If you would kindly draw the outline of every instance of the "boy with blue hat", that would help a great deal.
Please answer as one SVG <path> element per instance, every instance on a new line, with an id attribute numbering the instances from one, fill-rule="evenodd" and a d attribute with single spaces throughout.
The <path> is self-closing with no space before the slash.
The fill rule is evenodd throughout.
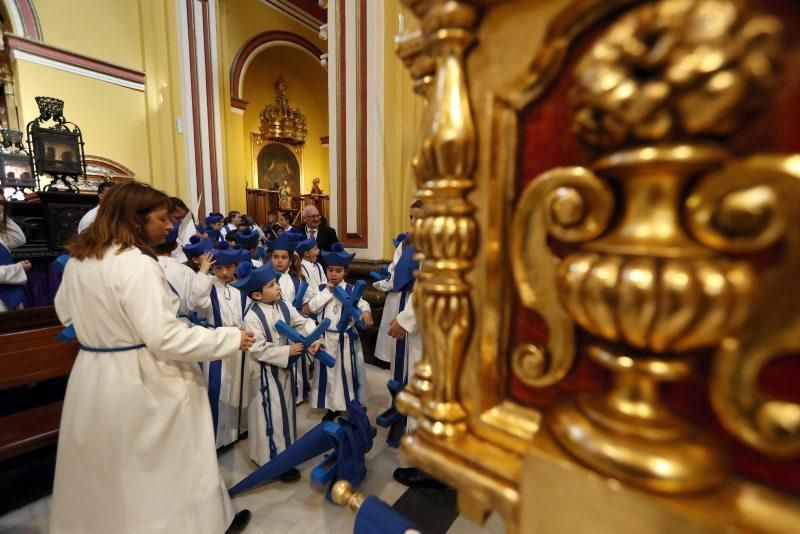
<path id="1" fill-rule="evenodd" d="M 247 296 L 231 285 L 235 278 L 236 269 L 242 258 L 241 250 L 228 247 L 227 243 L 221 242 L 213 253 L 213 259 L 202 263 L 200 269 L 195 275 L 190 308 L 208 321 L 209 327 L 234 326 L 241 327 L 247 304 Z M 241 416 L 242 402 L 248 399 L 246 392 L 247 387 L 244 379 L 245 359 L 242 352 L 232 357 L 207 363 L 203 367 L 203 372 L 208 391 L 215 431 L 217 448 L 233 443 L 246 428 Z M 209 270 L 213 265 L 214 275 L 209 277 Z"/>
<path id="2" fill-rule="evenodd" d="M 304 277 L 309 286 L 309 291 L 311 296 L 316 294 L 320 286 L 324 285 L 327 281 L 323 267 L 318 263 L 318 259 L 320 252 L 315 238 L 309 238 L 299 242 L 296 246 L 295 252 L 301 259 L 301 269 Z"/>
<path id="3" fill-rule="evenodd" d="M 304 348 L 302 343 L 290 343 L 274 326 L 280 320 L 302 335 L 309 335 L 317 327 L 312 320 L 304 317 L 282 299 L 279 279 L 283 276 L 268 264 L 252 271 L 245 277 L 233 283 L 242 293 L 247 295 L 254 301 L 245 316 L 245 328 L 254 333 L 255 341 L 249 352 L 250 358 L 251 396 L 248 415 L 250 458 L 261 466 L 290 446 L 296 438 L 296 425 L 297 367 Z M 300 472 L 292 468 L 280 478 L 287 482 L 300 479 Z M 319 339 L 309 347 L 308 352 L 313 355 L 321 346 Z"/>
<path id="4" fill-rule="evenodd" d="M 255 268 L 259 267 L 263 265 L 263 261 L 261 261 L 264 255 L 263 248 L 258 244 L 261 237 L 259 233 L 254 231 L 250 227 L 235 232 L 236 243 L 246 250 L 250 252 L 250 260 Z"/>
<path id="5" fill-rule="evenodd" d="M 213 249 L 213 244 L 210 238 L 202 238 L 198 235 L 191 237 L 188 244 L 183 247 L 183 251 L 187 259 L 185 265 L 191 269 L 195 273 L 199 270 L 203 256 L 209 254 Z"/>
<path id="6" fill-rule="evenodd" d="M 271 265 L 281 275 L 279 282 L 283 299 L 290 307 L 294 307 L 294 302 L 303 281 L 293 267 L 294 252 L 298 238 L 302 238 L 302 234 L 293 234 L 286 232 L 267 243 Z M 306 365 L 302 365 L 298 377 L 298 393 L 297 400 L 298 404 L 306 400 L 310 392 L 310 376 Z M 310 300 L 311 296 L 307 291 L 303 299 L 304 304 Z"/>
<path id="7" fill-rule="evenodd" d="M 348 254 L 340 243 L 334 243 L 331 252 L 321 252 L 326 265 L 327 283 L 320 286 L 319 291 L 309 302 L 310 311 L 316 313 L 319 321 L 329 318 L 331 326 L 325 333 L 324 342 L 326 349 L 337 361 L 331 370 L 322 365 L 316 365 L 314 370 L 310 403 L 313 408 L 328 409 L 325 420 L 332 420 L 338 412 L 344 412 L 352 399 L 357 399 L 365 405 L 368 395 L 362 345 L 352 317 L 340 324 L 340 319 L 345 312 L 344 306 L 355 306 L 360 312 L 359 320 L 367 327 L 373 324 L 370 306 L 362 297 L 356 302 L 343 302 L 335 294 L 353 297 L 355 288 L 343 280 L 354 257 L 354 253 Z"/>

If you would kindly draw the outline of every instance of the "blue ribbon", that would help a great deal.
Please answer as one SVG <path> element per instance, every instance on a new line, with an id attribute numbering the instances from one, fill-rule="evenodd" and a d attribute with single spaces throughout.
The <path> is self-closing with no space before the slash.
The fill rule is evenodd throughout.
<path id="1" fill-rule="evenodd" d="M 395 380 L 389 380 L 387 384 L 392 400 L 392 406 L 377 416 L 376 422 L 379 426 L 390 429 L 387 434 L 386 443 L 390 446 L 395 448 L 399 446 L 400 440 L 405 432 L 407 424 L 407 417 L 398 411 L 395 404 L 397 394 L 403 389 L 405 385 Z"/>
<path id="2" fill-rule="evenodd" d="M 293 302 L 293 306 L 296 310 L 301 311 L 303 303 L 303 299 L 306 293 L 309 286 L 307 282 L 302 281 L 296 289 L 296 294 L 295 298 Z"/>
<path id="3" fill-rule="evenodd" d="M 20 304 L 24 301 L 24 284 L 0 284 L 0 299 L 8 310 L 12 310 L 18 308 Z M 0 266 L 5 266 L 14 264 L 15 262 L 10 252 L 6 246 L 0 244 Z"/>
<path id="4" fill-rule="evenodd" d="M 389 270 L 388 269 L 388 265 L 383 265 L 376 271 L 372 271 L 368 274 L 373 280 L 378 281 L 388 280 L 390 276 Z"/>
<path id="5" fill-rule="evenodd" d="M 366 475 L 364 456 L 371 449 L 376 430 L 371 427 L 365 409 L 355 400 L 348 406 L 347 416 L 339 418 L 338 422 L 324 422 L 317 425 L 288 448 L 254 471 L 229 490 L 229 495 L 233 497 L 243 491 L 259 486 L 276 478 L 290 469 L 294 468 L 332 449 L 333 453 L 327 457 L 312 470 L 311 478 L 314 482 L 331 485 L 336 481 L 342 479 L 347 480 L 356 488 Z"/>

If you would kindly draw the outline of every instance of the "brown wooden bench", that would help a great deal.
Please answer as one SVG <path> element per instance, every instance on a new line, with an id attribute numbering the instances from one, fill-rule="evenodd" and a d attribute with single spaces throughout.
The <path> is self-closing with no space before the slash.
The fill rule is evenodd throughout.
<path id="1" fill-rule="evenodd" d="M 36 383 L 69 375 L 78 351 L 76 342 L 64 344 L 57 341 L 56 336 L 62 329 L 57 320 L 53 308 L 40 308 L 13 312 L 0 316 L 0 383 L 0 390 Z M 60 419 L 63 401 L 58 401 L 0 417 L 0 461 L 57 442 Z"/>

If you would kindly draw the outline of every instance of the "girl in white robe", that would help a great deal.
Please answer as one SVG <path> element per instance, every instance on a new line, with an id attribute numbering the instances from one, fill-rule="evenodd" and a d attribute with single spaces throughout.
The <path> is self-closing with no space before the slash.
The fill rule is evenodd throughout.
<path id="1" fill-rule="evenodd" d="M 388 363 L 393 363 L 395 359 L 396 341 L 388 335 L 389 324 L 395 319 L 400 309 L 401 298 L 403 297 L 402 292 L 397 292 L 393 291 L 393 276 L 396 265 L 402 255 L 403 247 L 403 242 L 408 234 L 402 234 L 396 239 L 400 241 L 396 246 L 393 259 L 387 269 L 388 275 L 386 279 L 373 282 L 373 288 L 386 293 L 383 309 L 382 308 L 381 322 L 378 331 L 374 354 L 376 358 Z"/>
<path id="2" fill-rule="evenodd" d="M 326 332 L 323 343 L 327 352 L 335 358 L 335 366 L 329 369 L 323 365 L 315 365 L 311 390 L 310 405 L 315 408 L 322 408 L 334 412 L 345 411 L 352 400 L 357 398 L 364 406 L 369 398 L 361 340 L 351 317 L 341 331 L 337 329 L 342 312 L 342 303 L 334 296 L 332 289 L 336 285 L 348 294 L 353 291 L 353 286 L 344 281 L 346 269 L 356 254 L 346 254 L 340 243 L 335 243 L 331 252 L 323 252 L 328 282 L 308 303 L 312 312 L 316 313 L 319 321 L 329 318 L 332 324 Z M 362 297 L 355 305 L 361 312 L 361 318 L 367 327 L 372 325 L 371 309 L 368 303 Z"/>
<path id="3" fill-rule="evenodd" d="M 218 468 L 207 396 L 196 362 L 232 355 L 248 348 L 253 336 L 233 327 L 210 330 L 189 327 L 175 318 L 179 303 L 169 289 L 163 272 L 156 260 L 137 248 L 143 241 L 154 242 L 159 223 L 168 225 L 168 196 L 136 182 L 116 187 L 108 196 L 95 224 L 84 232 L 69 246 L 73 258 L 68 262 L 54 304 L 61 323 L 74 325 L 81 348 L 70 375 L 61 420 L 50 525 L 52 534 L 147 533 L 190 532 L 204 534 L 220 534 L 230 527 L 234 511 Z M 100 244 L 100 227 L 109 228 L 112 236 L 121 236 L 129 242 Z M 146 212 L 146 229 L 120 233 L 120 227 L 129 226 Z M 98 260 L 87 249 L 87 242 L 94 242 Z M 160 199 L 164 206 L 146 209 Z"/>
<path id="4" fill-rule="evenodd" d="M 230 284 L 241 257 L 240 251 L 222 246 L 214 251 L 214 277 L 208 274 L 209 263 L 201 264 L 201 268 L 195 275 L 190 308 L 204 318 L 213 329 L 222 326 L 239 326 L 243 324 L 243 316 L 247 306 L 247 297 Z M 212 415 L 216 431 L 216 443 L 218 448 L 228 445 L 238 440 L 247 427 L 247 422 L 243 412 L 246 408 L 246 402 L 249 397 L 245 377 L 247 369 L 245 354 L 240 354 L 233 357 L 220 360 L 202 366 L 204 379 L 207 386 Z"/>
<path id="5" fill-rule="evenodd" d="M 22 300 L 24 295 L 23 287 L 27 282 L 27 273 L 32 266 L 29 260 L 15 261 L 11 255 L 11 250 L 25 244 L 26 238 L 19 226 L 10 218 L 5 210 L 5 198 L 0 195 L 0 312 L 23 307 Z"/>
<path id="6" fill-rule="evenodd" d="M 280 298 L 280 286 L 276 283 L 280 275 L 268 264 L 235 283 L 241 290 L 247 292 L 254 302 L 245 316 L 245 327 L 254 333 L 255 341 L 249 352 L 251 373 L 251 397 L 248 410 L 250 458 L 261 466 L 290 446 L 296 440 L 296 409 L 294 400 L 297 394 L 295 379 L 299 362 L 296 347 L 277 331 L 274 323 L 283 321 L 303 336 L 312 332 L 316 326 L 314 321 L 304 317 Z M 314 343 L 308 352 L 315 353 L 320 343 Z"/>

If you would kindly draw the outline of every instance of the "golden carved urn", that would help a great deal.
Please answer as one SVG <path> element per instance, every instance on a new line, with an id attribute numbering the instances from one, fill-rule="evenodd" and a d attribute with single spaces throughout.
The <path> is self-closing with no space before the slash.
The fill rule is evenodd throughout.
<path id="1" fill-rule="evenodd" d="M 554 276 L 558 301 L 570 319 L 588 334 L 581 351 L 611 374 L 607 391 L 579 395 L 554 407 L 546 422 L 558 442 L 580 461 L 615 478 L 646 489 L 664 493 L 687 493 L 720 485 L 728 472 L 724 450 L 703 432 L 670 412 L 659 397 L 659 383 L 688 379 L 701 359 L 740 329 L 752 312 L 760 281 L 749 263 L 730 254 L 729 247 L 703 239 L 707 234 L 722 236 L 722 242 L 749 241 L 752 248 L 763 247 L 778 208 L 776 192 L 759 184 L 732 189 L 709 204 L 697 187 L 731 162 L 732 156 L 718 139 L 739 128 L 748 111 L 770 87 L 779 60 L 781 25 L 777 18 L 745 12 L 737 2 L 712 0 L 689 2 L 666 0 L 632 9 L 600 36 L 577 64 L 570 96 L 573 108 L 573 129 L 584 142 L 609 150 L 590 167 L 556 167 L 535 179 L 520 201 L 537 207 L 518 210 L 514 230 L 527 227 L 531 211 L 542 211 L 548 234 L 555 240 L 576 245 L 577 250 L 559 260 Z M 516 275 L 524 290 L 529 273 L 517 263 Z M 764 171 L 753 166 L 752 178 Z"/>
<path id="2" fill-rule="evenodd" d="M 420 423 L 401 443 L 408 460 L 458 489 L 460 512 L 479 523 L 498 512 L 510 532 L 600 532 L 768 530 L 798 531 L 800 504 L 768 477 L 746 480 L 739 458 L 748 451 L 770 466 L 800 458 L 800 403 L 759 388 L 759 376 L 773 361 L 800 353 L 800 166 L 800 154 L 768 152 L 783 147 L 797 153 L 798 139 L 775 114 L 798 105 L 784 88 L 800 86 L 800 39 L 783 30 L 800 22 L 800 8 L 790 1 L 698 0 L 402 0 L 419 20 L 419 29 L 398 39 L 398 50 L 424 103 L 418 147 L 412 164 L 425 213 L 412 233 L 422 267 L 413 300 L 423 338 L 423 356 L 396 405 Z M 713 424 L 700 426 L 672 410 L 664 394 L 670 383 L 691 384 L 693 394 L 705 395 Z M 781 125 L 766 135 L 760 113 Z"/>

